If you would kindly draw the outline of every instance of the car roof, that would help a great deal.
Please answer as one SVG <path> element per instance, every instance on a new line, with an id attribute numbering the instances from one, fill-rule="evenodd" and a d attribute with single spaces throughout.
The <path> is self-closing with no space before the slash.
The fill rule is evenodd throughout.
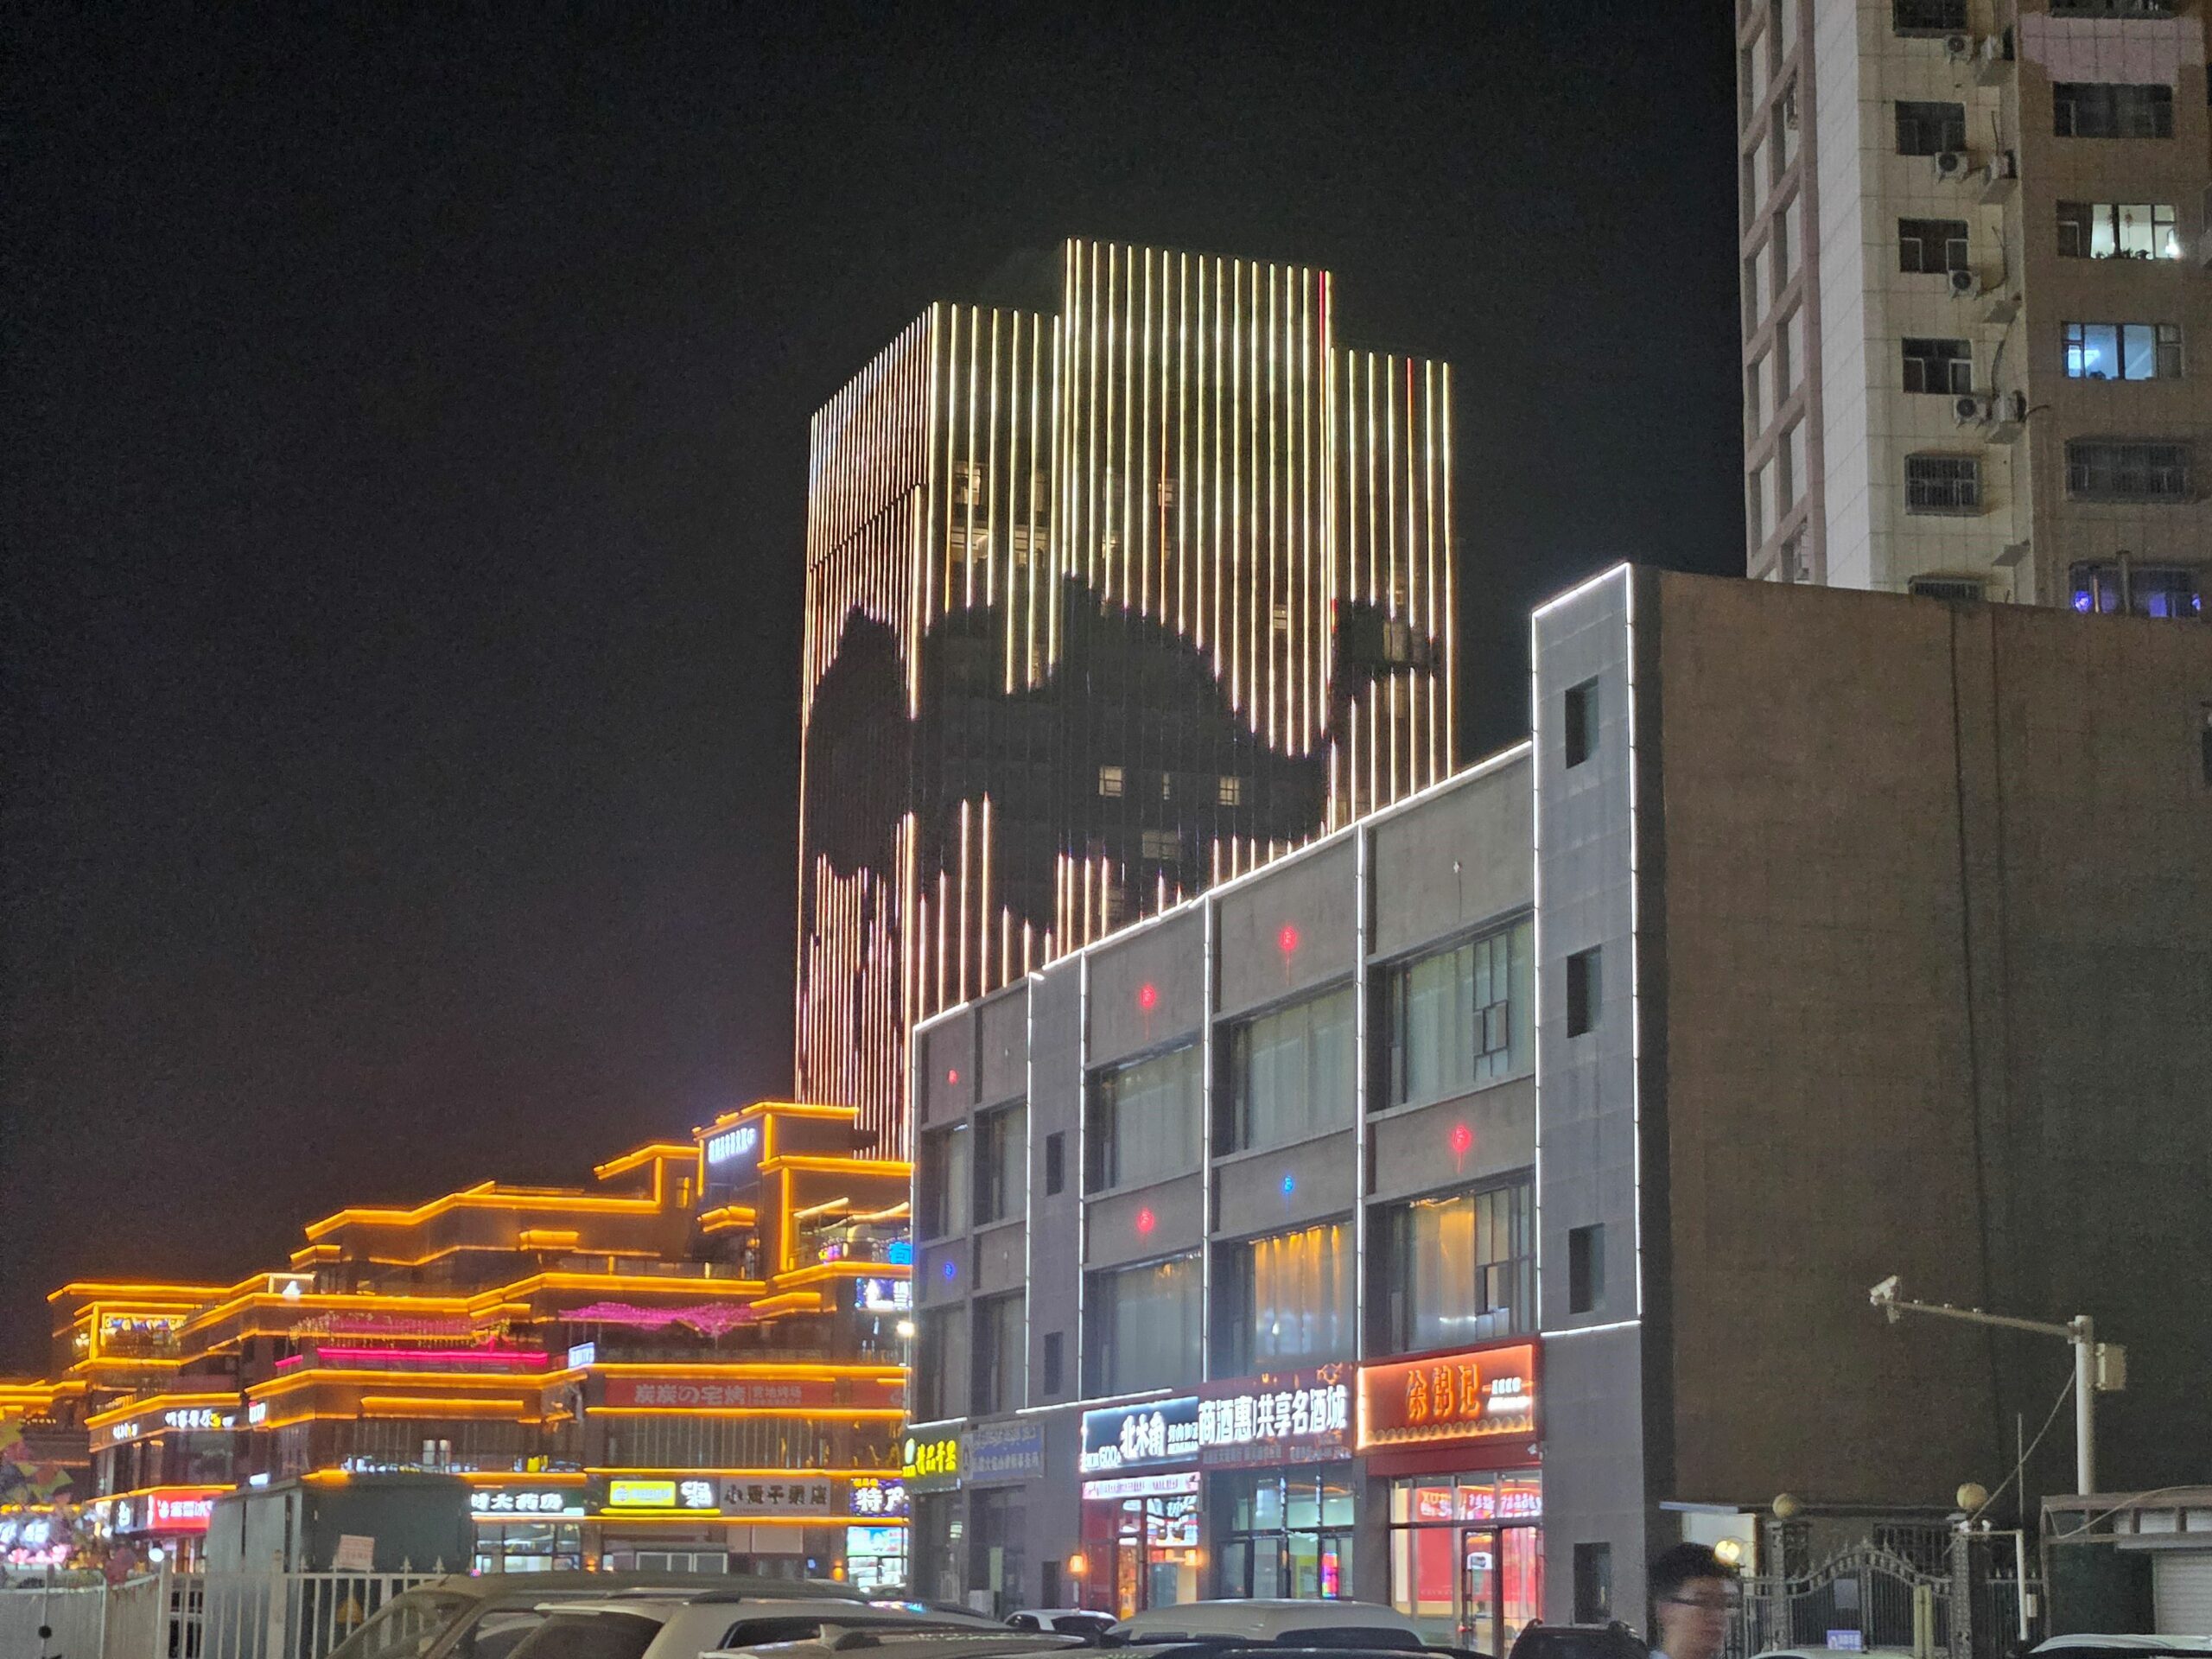
<path id="1" fill-rule="evenodd" d="M 508 1594 L 525 1600 L 551 1592 L 581 1592 L 599 1598 L 634 1590 L 715 1591 L 732 1595 L 770 1595 L 780 1599 L 816 1599 L 858 1601 L 858 1593 L 846 1586 L 825 1580 L 785 1579 L 718 1573 L 559 1570 L 447 1575 L 425 1580 L 411 1588 L 481 1599 Z"/>
<path id="2" fill-rule="evenodd" d="M 2030 1651 L 2036 1653 L 2083 1649 L 2107 1649 L 2152 1653 L 2212 1653 L 2212 1635 L 2196 1634 L 2075 1633 L 2048 1637 Z"/>
<path id="3" fill-rule="evenodd" d="M 829 1626 L 817 1640 L 720 1648 L 702 1659 L 715 1659 L 715 1656 L 752 1656 L 755 1659 L 828 1659 L 828 1656 L 848 1652 L 864 1652 L 873 1659 L 992 1659 L 1088 1646 L 1079 1637 L 978 1628 L 971 1630 L 948 1624 L 936 1630 L 871 1630 L 861 1625 Z"/>
<path id="4" fill-rule="evenodd" d="M 1325 1628 L 1385 1630 L 1419 1637 L 1421 1628 L 1408 1617 L 1390 1607 L 1366 1602 L 1334 1599 L 1233 1599 L 1187 1603 L 1142 1611 L 1115 1625 L 1115 1633 L 1136 1640 L 1160 1640 L 1165 1632 L 1232 1636 L 1268 1640 L 1286 1632 Z"/>

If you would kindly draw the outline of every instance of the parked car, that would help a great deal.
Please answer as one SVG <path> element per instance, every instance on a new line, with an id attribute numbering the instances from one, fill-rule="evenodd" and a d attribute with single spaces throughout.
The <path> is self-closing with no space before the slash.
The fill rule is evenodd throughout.
<path id="1" fill-rule="evenodd" d="M 540 1624 L 505 1659 L 696 1659 L 709 1649 L 741 1649 L 816 1641 L 827 1629 L 839 1634 L 872 1629 L 900 1633 L 968 1632 L 1006 1637 L 1004 1627 L 978 1614 L 948 1611 L 916 1611 L 907 1605 L 814 1597 L 787 1599 L 710 1588 L 683 1593 L 640 1592 L 620 1596 L 548 1604 Z"/>
<path id="2" fill-rule="evenodd" d="M 2031 1654 L 2063 1656 L 2064 1659 L 2157 1659 L 2165 1655 L 2174 1659 L 2198 1659 L 2199 1656 L 2212 1655 L 2212 1634 L 2110 1634 L 2081 1633 L 2049 1637 L 2030 1650 Z"/>
<path id="3" fill-rule="evenodd" d="M 609 1573 L 565 1570 L 534 1573 L 448 1575 L 427 1581 L 392 1599 L 334 1650 L 328 1659 L 511 1659 L 514 1648 L 543 1620 L 548 1605 L 569 1599 L 601 1601 L 629 1593 L 677 1594 L 705 1587 L 720 1593 L 787 1600 L 826 1598 L 857 1603 L 859 1597 L 845 1586 L 823 1581 L 683 1573 Z"/>
<path id="4" fill-rule="evenodd" d="M 1510 1659 L 1647 1659 L 1650 1649 L 1644 1640 L 1625 1624 L 1617 1619 L 1604 1624 L 1574 1625 L 1548 1625 L 1532 1620 L 1520 1631 L 1509 1652 Z M 1822 1659 L 1834 1659 L 1834 1656 L 1823 1655 Z"/>
<path id="5" fill-rule="evenodd" d="M 1187 1603 L 1147 1610 L 1112 1625 L 1108 1638 L 1118 1645 L 1157 1645 L 1223 1640 L 1278 1644 L 1285 1647 L 1372 1648 L 1396 1651 L 1418 1651 L 1425 1646 L 1420 1628 L 1411 1618 L 1390 1607 L 1353 1600 L 1225 1599 Z"/>
<path id="6" fill-rule="evenodd" d="M 884 1625 L 827 1626 L 817 1638 L 809 1641 L 714 1650 L 703 1659 L 841 1659 L 843 1655 L 864 1654 L 867 1659 L 1020 1659 L 1092 1645 L 1078 1636 L 1015 1630 L 1001 1624 L 984 1630 L 950 1627 L 925 1630 Z"/>

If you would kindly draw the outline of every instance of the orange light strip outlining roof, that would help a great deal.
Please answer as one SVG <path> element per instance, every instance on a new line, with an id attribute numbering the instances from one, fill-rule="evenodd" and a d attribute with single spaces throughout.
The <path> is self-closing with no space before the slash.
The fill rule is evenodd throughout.
<path id="1" fill-rule="evenodd" d="M 541 1379 L 534 1375 L 524 1378 L 504 1372 L 477 1373 L 333 1369 L 301 1369 L 251 1386 L 245 1392 L 248 1401 L 260 1402 L 316 1386 L 348 1387 L 364 1384 L 404 1384 L 467 1392 L 491 1388 L 514 1389 L 539 1386 Z"/>
<path id="2" fill-rule="evenodd" d="M 701 1213 L 696 1219 L 702 1231 L 712 1233 L 758 1224 L 757 1210 L 751 1205 L 727 1205 Z"/>
<path id="3" fill-rule="evenodd" d="M 525 1249 L 572 1248 L 578 1245 L 582 1236 L 578 1230 L 571 1229 L 522 1229 L 518 1236 L 519 1244 Z"/>
<path id="4" fill-rule="evenodd" d="M 475 1313 L 497 1301 L 527 1296 L 535 1291 L 560 1289 L 621 1290 L 635 1294 L 660 1293 L 696 1302 L 704 1292 L 709 1299 L 750 1299 L 767 1287 L 763 1281 L 697 1277 L 678 1278 L 553 1271 L 538 1274 L 482 1294 L 468 1304 L 468 1311 Z"/>
<path id="5" fill-rule="evenodd" d="M 274 1307 L 321 1312 L 385 1312 L 466 1315 L 472 1309 L 469 1299 L 448 1296 L 418 1296 L 365 1293 L 310 1293 L 294 1299 L 264 1291 L 237 1297 L 193 1316 L 185 1327 L 187 1334 L 196 1332 L 232 1314 L 253 1307 Z"/>
<path id="6" fill-rule="evenodd" d="M 49 1293 L 47 1299 L 52 1304 L 72 1295 L 108 1300 L 127 1298 L 143 1300 L 147 1306 L 164 1312 L 226 1295 L 228 1287 L 173 1284 L 138 1281 L 71 1281 Z"/>
<path id="7" fill-rule="evenodd" d="M 486 1414 L 512 1415 L 519 1422 L 533 1422 L 540 1420 L 528 1411 L 524 1402 L 513 1398 L 462 1402 L 431 1396 L 383 1395 L 364 1395 L 359 1402 L 364 1416 L 444 1416 Z"/>
<path id="8" fill-rule="evenodd" d="M 911 1180 L 912 1166 L 909 1161 L 886 1160 L 865 1160 L 848 1156 L 813 1154 L 779 1154 L 762 1160 L 760 1166 L 764 1173 L 786 1169 L 797 1171 L 868 1176 L 885 1179 Z"/>
<path id="9" fill-rule="evenodd" d="M 825 1279 L 852 1278 L 869 1278 L 888 1280 L 911 1280 L 911 1266 L 860 1260 L 837 1260 L 791 1269 L 777 1276 L 778 1288 L 794 1287 Z"/>
<path id="10" fill-rule="evenodd" d="M 816 1103 L 762 1101 L 719 1115 L 711 1124 L 695 1129 L 695 1135 L 704 1135 L 748 1118 L 772 1116 L 806 1120 L 856 1122 L 858 1110 L 851 1107 Z"/>
<path id="11" fill-rule="evenodd" d="M 595 1180 L 605 1181 L 655 1161 L 680 1160 L 688 1162 L 696 1160 L 700 1150 L 695 1143 L 650 1142 L 617 1158 L 595 1166 L 593 1172 Z"/>
<path id="12" fill-rule="evenodd" d="M 849 1379 L 897 1382 L 906 1375 L 903 1367 L 823 1362 L 734 1362 L 721 1366 L 674 1361 L 665 1364 L 649 1363 L 616 1363 L 598 1364 L 591 1369 L 603 1375 L 711 1381 L 812 1381 Z"/>
<path id="13" fill-rule="evenodd" d="M 395 1207 L 354 1207 L 345 1209 L 309 1224 L 304 1230 L 312 1243 L 346 1226 L 415 1227 L 458 1208 L 503 1210 L 514 1213 L 537 1211 L 647 1216 L 659 1213 L 664 1164 L 656 1164 L 655 1189 L 651 1198 L 619 1198 L 565 1190 L 529 1191 L 501 1187 L 491 1179 L 405 1210 Z"/>

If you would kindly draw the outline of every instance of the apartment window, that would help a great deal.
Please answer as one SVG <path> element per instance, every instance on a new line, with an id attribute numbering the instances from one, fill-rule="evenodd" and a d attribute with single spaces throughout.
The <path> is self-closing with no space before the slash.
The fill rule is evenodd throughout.
<path id="1" fill-rule="evenodd" d="M 1224 775 L 1219 778 L 1217 785 L 1217 804 L 1226 807 L 1236 807 L 1243 804 L 1243 781 L 1241 777 Z"/>
<path id="2" fill-rule="evenodd" d="M 2109 614 L 2126 613 L 2152 618 L 2198 620 L 2203 615 L 2201 573 L 2184 567 L 2139 566 L 2114 562 L 2078 563 L 2071 568 L 2072 602 L 2077 612 Z"/>
<path id="3" fill-rule="evenodd" d="M 1527 1070 L 1532 1064 L 1533 925 L 1526 920 L 1382 971 L 1381 1028 L 1388 1061 L 1382 1097 L 1389 1106 L 1434 1100 Z"/>
<path id="4" fill-rule="evenodd" d="M 1228 1032 L 1226 1096 L 1216 1142 L 1220 1152 L 1294 1141 L 1344 1126 L 1352 1121 L 1356 1089 L 1355 1001 L 1353 988 L 1347 986 L 1234 1025 Z"/>
<path id="5" fill-rule="evenodd" d="M 1125 779 L 1124 769 L 1118 766 L 1100 766 L 1097 775 L 1097 789 L 1100 798 L 1120 798 L 1124 793 Z"/>
<path id="6" fill-rule="evenodd" d="M 1774 402 L 1764 388 L 1773 374 L 1772 352 L 1761 355 L 1745 373 L 1745 404 L 1747 435 L 1754 437 L 1764 429 L 1766 415 Z"/>
<path id="7" fill-rule="evenodd" d="M 1605 1228 L 1601 1223 L 1569 1229 L 1568 1236 L 1569 1313 L 1583 1314 L 1601 1311 L 1605 1301 Z"/>
<path id="8" fill-rule="evenodd" d="M 2169 85 L 2090 82 L 2053 83 L 2054 128 L 2056 137 L 2113 138 L 2171 138 L 2173 135 L 2173 88 Z"/>
<path id="9" fill-rule="evenodd" d="M 2173 0 L 2050 0 L 2049 12 L 2054 16 L 2164 18 L 2174 16 Z"/>
<path id="10" fill-rule="evenodd" d="M 1046 1399 L 1057 1397 L 1064 1391 L 1065 1382 L 1064 1360 L 1064 1332 L 1054 1332 L 1044 1334 L 1041 1345 L 1041 1394 Z"/>
<path id="11" fill-rule="evenodd" d="M 1160 862 L 1179 862 L 1183 856 L 1183 845 L 1180 832 L 1173 830 L 1146 830 L 1141 832 L 1141 856 L 1147 861 Z"/>
<path id="12" fill-rule="evenodd" d="M 969 1132 L 964 1124 L 951 1128 L 930 1132 L 921 1136 L 918 1188 L 920 1203 L 919 1230 L 924 1238 L 940 1237 L 963 1228 L 970 1213 Z"/>
<path id="13" fill-rule="evenodd" d="M 1778 365 L 1780 396 L 1786 396 L 1798 385 L 1806 361 L 1806 325 L 1804 310 L 1801 307 L 1790 314 L 1783 327 L 1778 331 L 1777 347 L 1781 360 Z"/>
<path id="14" fill-rule="evenodd" d="M 1896 106 L 1896 152 L 1901 156 L 1931 156 L 1948 151 L 1964 150 L 1966 144 L 1966 120 L 1964 106 L 1960 103 L 1900 100 Z"/>
<path id="15" fill-rule="evenodd" d="M 2183 371 L 2181 330 L 2176 324 L 2066 322 L 2063 326 L 2067 378 L 2101 380 L 2143 380 L 2180 378 Z"/>
<path id="16" fill-rule="evenodd" d="M 2060 201 L 2056 206 L 2058 254 L 2066 257 L 2154 259 L 2179 259 L 2182 256 L 2176 208 L 2171 204 Z"/>
<path id="17" fill-rule="evenodd" d="M 1585 1034 L 1596 1027 L 1600 1002 L 1600 947 L 1593 947 L 1572 954 L 1566 959 L 1567 1004 L 1566 1014 L 1567 1035 L 1571 1038 Z"/>
<path id="18" fill-rule="evenodd" d="M 1090 1396 L 1195 1385 L 1200 1379 L 1199 1308 L 1201 1276 L 1196 1253 L 1139 1266 L 1091 1274 L 1088 1279 L 1084 1325 L 1084 1393 Z"/>
<path id="19" fill-rule="evenodd" d="M 1804 496 L 1808 484 L 1807 423 L 1801 419 L 1785 433 L 1778 451 L 1786 463 L 1786 475 L 1783 481 L 1784 499 L 1792 509 Z"/>
<path id="20" fill-rule="evenodd" d="M 1026 1207 L 1027 1113 L 1025 1105 L 1015 1105 L 977 1116 L 975 1130 L 975 1220 L 978 1226 L 1020 1217 Z"/>
<path id="21" fill-rule="evenodd" d="M 1199 1166 L 1202 1084 L 1200 1049 L 1192 1042 L 1167 1053 L 1100 1072 L 1093 1077 L 1087 1128 L 1085 1186 L 1090 1192 L 1142 1185 L 1191 1173 Z"/>
<path id="22" fill-rule="evenodd" d="M 1893 29 L 1900 35 L 1939 34 L 1964 30 L 1967 27 L 1966 0 L 1892 0 Z"/>
<path id="23" fill-rule="evenodd" d="M 1964 340 L 1906 338 L 1903 342 L 1904 390 L 1909 393 L 1955 395 L 1971 392 L 1973 369 L 1971 344 Z"/>
<path id="24" fill-rule="evenodd" d="M 1942 274 L 1970 268 L 1967 223 L 1955 219 L 1899 219 L 1899 272 L 1909 274 Z"/>
<path id="25" fill-rule="evenodd" d="M 1533 1184 L 1524 1180 L 1481 1192 L 1456 1193 L 1388 1206 L 1376 1215 L 1370 1306 L 1374 1310 L 1376 1351 L 1391 1353 L 1432 1351 L 1510 1336 L 1534 1328 L 1535 1263 Z"/>
<path id="26" fill-rule="evenodd" d="M 1933 514 L 1978 514 L 1981 508 L 1979 459 L 1974 456 L 1921 454 L 1907 455 L 1905 461 L 1907 508 L 1910 512 Z"/>
<path id="27" fill-rule="evenodd" d="M 918 1318 L 916 1358 L 913 1372 L 917 1396 L 916 1418 L 924 1421 L 964 1414 L 969 1358 L 969 1309 L 964 1305 L 923 1312 Z"/>
<path id="28" fill-rule="evenodd" d="M 974 1374 L 970 1412 L 986 1414 L 1019 1410 L 1026 1404 L 1023 1376 L 1025 1348 L 1023 1294 L 1019 1291 L 976 1300 L 974 1305 Z"/>
<path id="29" fill-rule="evenodd" d="M 2090 500 L 2179 502 L 2190 499 L 2190 449 L 2189 444 L 2175 442 L 2087 439 L 2069 441 L 2067 445 L 2067 490 L 2070 499 Z"/>
<path id="30" fill-rule="evenodd" d="M 1047 1135 L 1045 1148 L 1045 1190 L 1047 1196 L 1058 1195 L 1065 1188 L 1065 1132 L 1054 1131 Z"/>
<path id="31" fill-rule="evenodd" d="M 1564 766 L 1568 768 L 1578 766 L 1594 755 L 1599 743 L 1599 681 L 1595 677 L 1567 689 L 1563 702 Z"/>
<path id="32" fill-rule="evenodd" d="M 1225 1378 L 1355 1357 L 1352 1224 L 1332 1220 L 1292 1231 L 1218 1247 L 1214 1296 L 1212 1375 Z"/>

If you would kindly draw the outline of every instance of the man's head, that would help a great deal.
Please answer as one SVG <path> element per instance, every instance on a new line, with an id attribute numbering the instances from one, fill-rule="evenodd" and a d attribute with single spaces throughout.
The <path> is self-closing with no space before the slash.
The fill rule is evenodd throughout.
<path id="1" fill-rule="evenodd" d="M 1683 1542 L 1662 1553 L 1651 1564 L 1647 1582 L 1655 1609 L 1654 1644 L 1673 1659 L 1715 1659 L 1724 1643 L 1732 1605 L 1735 1574 L 1708 1546 Z"/>

